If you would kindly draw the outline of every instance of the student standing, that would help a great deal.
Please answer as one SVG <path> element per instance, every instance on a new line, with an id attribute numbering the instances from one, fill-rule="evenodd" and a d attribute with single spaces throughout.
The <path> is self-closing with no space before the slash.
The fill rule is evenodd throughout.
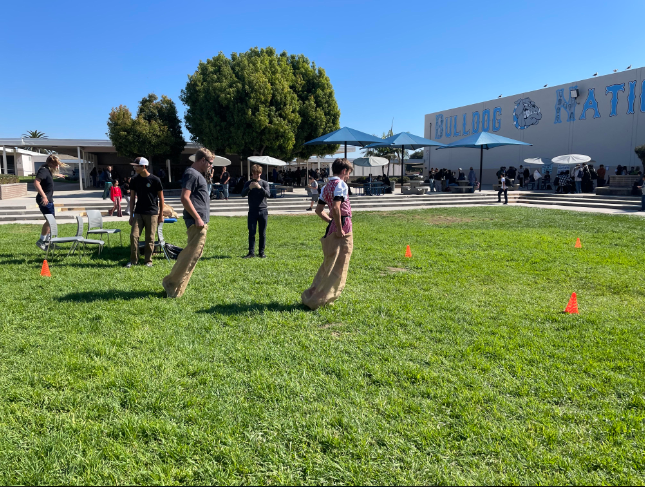
<path id="1" fill-rule="evenodd" d="M 132 227 L 130 238 L 131 242 L 131 252 L 130 261 L 125 265 L 126 269 L 138 263 L 139 255 L 139 240 L 141 232 L 145 229 L 145 262 L 147 267 L 152 267 L 152 255 L 154 251 L 154 246 L 158 223 L 163 222 L 163 208 L 164 202 L 163 187 L 159 178 L 148 171 L 149 161 L 143 157 L 137 157 L 132 165 L 138 175 L 131 180 L 130 187 L 131 194 L 130 205 L 130 215 L 129 223 Z"/>
<path id="2" fill-rule="evenodd" d="M 328 224 L 325 235 L 321 240 L 324 260 L 316 275 L 310 288 L 304 291 L 301 296 L 302 302 L 312 310 L 334 302 L 340 295 L 345 287 L 348 268 L 353 248 L 352 221 L 351 207 L 348 196 L 348 187 L 346 183 L 353 169 L 351 163 L 346 159 L 336 159 L 331 167 L 333 175 L 321 191 L 321 196 L 316 209 L 316 214 Z M 325 205 L 329 206 L 330 210 L 328 215 L 324 211 Z"/>
<path id="3" fill-rule="evenodd" d="M 223 167 L 222 172 L 220 178 L 220 184 L 222 185 L 223 193 L 225 200 L 228 201 L 229 197 L 229 187 L 230 175 L 227 171 L 227 167 Z"/>
<path id="4" fill-rule="evenodd" d="M 163 279 L 162 284 L 169 298 L 177 298 L 183 295 L 198 261 L 202 255 L 206 239 L 210 214 L 210 196 L 208 192 L 208 184 L 204 175 L 211 170 L 214 156 L 208 149 L 201 149 L 196 153 L 195 161 L 185 172 L 182 179 L 182 186 L 181 201 L 184 208 L 183 216 L 187 229 L 187 245 L 179 254 L 178 258 L 169 275 Z"/>
<path id="5" fill-rule="evenodd" d="M 113 216 L 116 211 L 118 217 L 122 217 L 121 204 L 122 192 L 119 186 L 119 181 L 115 180 L 112 187 L 110 189 L 110 198 L 113 203 L 113 208 L 107 212 L 109 216 Z"/>
<path id="6" fill-rule="evenodd" d="M 104 180 L 104 187 L 103 198 L 104 200 L 108 197 L 110 193 L 110 189 L 113 185 L 112 166 L 108 166 L 104 171 L 103 182 Z"/>
<path id="7" fill-rule="evenodd" d="M 501 196 L 503 192 L 505 200 L 504 205 L 508 204 L 508 200 L 507 193 L 508 192 L 506 174 L 505 172 L 502 172 L 500 178 L 500 188 L 498 192 L 498 203 L 501 202 Z"/>
<path id="8" fill-rule="evenodd" d="M 317 202 L 319 199 L 318 188 L 318 184 L 313 175 L 309 175 L 309 186 L 311 197 L 310 207 L 306 210 L 308 211 L 312 211 L 314 202 Z"/>
<path id="9" fill-rule="evenodd" d="M 55 210 L 53 197 L 54 193 L 54 188 L 53 175 L 57 172 L 60 167 L 69 167 L 65 164 L 55 155 L 49 155 L 45 164 L 41 166 L 36 175 L 34 185 L 37 191 L 36 201 L 40 210 L 43 215 L 51 215 L 55 216 Z M 47 249 L 47 242 L 50 238 L 50 226 L 46 219 L 41 230 L 41 235 L 36 244 L 43 251 Z"/>
<path id="10" fill-rule="evenodd" d="M 249 249 L 248 254 L 243 258 L 250 258 L 255 257 L 255 236 L 259 225 L 259 258 L 265 258 L 266 230 L 268 218 L 268 211 L 267 198 L 270 197 L 270 187 L 267 181 L 261 179 L 262 169 L 260 165 L 254 164 L 251 169 L 251 180 L 246 182 L 241 193 L 242 198 L 248 195 L 248 201 L 249 209 L 248 213 Z"/>

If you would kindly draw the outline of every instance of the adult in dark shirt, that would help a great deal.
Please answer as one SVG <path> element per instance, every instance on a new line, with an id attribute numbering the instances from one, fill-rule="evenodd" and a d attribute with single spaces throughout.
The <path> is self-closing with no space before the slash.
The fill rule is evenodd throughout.
<path id="1" fill-rule="evenodd" d="M 177 298 L 183 295 L 198 261 L 202 255 L 206 239 L 210 214 L 210 200 L 207 181 L 203 175 L 211 169 L 214 156 L 208 149 L 201 149 L 196 152 L 195 161 L 185 172 L 182 179 L 182 186 L 181 201 L 184 208 L 183 216 L 187 229 L 187 245 L 179 254 L 178 258 L 169 275 L 164 278 L 162 284 L 168 298 Z"/>
<path id="2" fill-rule="evenodd" d="M 227 171 L 227 167 L 223 167 L 222 172 L 220 178 L 220 184 L 222 185 L 223 193 L 225 200 L 228 201 L 229 197 L 229 187 L 230 175 Z"/>
<path id="3" fill-rule="evenodd" d="M 128 268 L 138 263 L 139 255 L 139 240 L 141 232 L 145 228 L 145 262 L 147 267 L 152 267 L 152 256 L 158 223 L 163 222 L 163 210 L 164 200 L 162 183 L 158 177 L 151 174 L 148 170 L 149 164 L 147 158 L 137 157 L 132 165 L 137 173 L 130 183 L 131 196 L 130 201 L 130 217 L 129 222 L 132 227 L 130 238 L 131 242 L 131 252 L 130 261 L 124 266 Z"/>
<path id="4" fill-rule="evenodd" d="M 110 193 L 110 189 L 113 185 L 114 179 L 112 173 L 112 166 L 108 166 L 104 171 L 103 175 L 104 187 L 103 198 L 104 200 L 108 197 Z"/>
<path id="5" fill-rule="evenodd" d="M 36 201 L 42 214 L 45 215 L 55 215 L 54 201 L 53 199 L 54 189 L 53 174 L 57 172 L 60 167 L 68 167 L 55 155 L 50 155 L 47 159 L 45 164 L 38 170 L 35 180 L 34 185 L 37 191 Z M 46 219 L 41 230 L 41 235 L 36 244 L 41 250 L 47 250 L 47 242 L 50 238 L 50 226 Z"/>
<path id="6" fill-rule="evenodd" d="M 251 180 L 246 182 L 240 196 L 244 197 L 248 195 L 248 202 L 249 206 L 248 217 L 249 243 L 249 253 L 243 258 L 250 258 L 255 257 L 255 237 L 258 225 L 260 234 L 259 239 L 259 258 L 265 258 L 266 229 L 268 218 L 268 213 L 267 198 L 270 197 L 270 187 L 267 181 L 261 179 L 262 167 L 256 164 L 251 167 Z"/>

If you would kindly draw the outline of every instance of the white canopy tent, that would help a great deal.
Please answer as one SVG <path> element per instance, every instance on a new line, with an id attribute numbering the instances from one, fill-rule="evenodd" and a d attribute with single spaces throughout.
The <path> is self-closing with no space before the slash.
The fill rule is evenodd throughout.
<path id="1" fill-rule="evenodd" d="M 250 163 L 252 162 L 256 164 L 265 165 L 267 166 L 267 171 L 266 175 L 267 181 L 269 177 L 268 170 L 268 166 L 287 166 L 288 163 L 278 159 L 268 156 L 251 156 L 247 158 L 248 179 L 250 180 Z"/>
<path id="2" fill-rule="evenodd" d="M 227 167 L 231 165 L 231 161 L 228 159 L 224 157 L 215 155 L 214 157 L 213 166 L 222 167 Z M 194 154 L 189 157 L 189 161 L 195 162 L 195 154 Z"/>
<path id="3" fill-rule="evenodd" d="M 570 154 L 568 155 L 563 155 L 552 158 L 552 163 L 560 165 L 575 165 L 584 163 L 591 162 L 591 157 L 585 155 L 575 154 Z"/>

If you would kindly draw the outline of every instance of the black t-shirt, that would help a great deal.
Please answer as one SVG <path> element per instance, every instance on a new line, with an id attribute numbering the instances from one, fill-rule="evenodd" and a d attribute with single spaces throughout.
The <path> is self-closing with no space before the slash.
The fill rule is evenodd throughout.
<path id="1" fill-rule="evenodd" d="M 155 215 L 159 214 L 159 208 L 158 193 L 163 190 L 163 187 L 161 181 L 157 176 L 151 175 L 144 177 L 138 175 L 132 179 L 130 185 L 131 192 L 136 192 L 136 204 L 134 213 L 142 215 Z"/>
<path id="2" fill-rule="evenodd" d="M 223 172 L 220 177 L 220 183 L 223 184 L 228 184 L 228 179 L 229 181 L 230 176 L 228 172 Z"/>
<path id="3" fill-rule="evenodd" d="M 53 203 L 53 198 L 54 186 L 53 177 L 51 171 L 47 165 L 43 165 L 38 171 L 36 176 L 36 180 L 40 182 L 42 189 L 46 196 L 49 203 Z M 42 198 L 39 192 L 36 198 L 37 204 L 41 204 Z"/>

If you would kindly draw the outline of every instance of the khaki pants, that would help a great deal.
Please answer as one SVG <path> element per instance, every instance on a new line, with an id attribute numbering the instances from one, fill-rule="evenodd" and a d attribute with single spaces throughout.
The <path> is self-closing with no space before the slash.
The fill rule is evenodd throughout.
<path id="1" fill-rule="evenodd" d="M 131 253 L 130 262 L 134 265 L 138 264 L 139 254 L 139 240 L 141 232 L 145 227 L 145 240 L 146 244 L 145 251 L 145 262 L 147 263 L 152 261 L 152 255 L 154 251 L 154 247 L 158 223 L 158 215 L 140 215 L 136 214 L 133 215 L 134 223 L 133 223 L 130 237 L 131 243 Z"/>
<path id="2" fill-rule="evenodd" d="M 194 224 L 187 230 L 188 239 L 186 247 L 180 252 L 178 258 L 169 275 L 164 278 L 162 284 L 169 298 L 177 298 L 183 295 L 198 261 L 202 255 L 208 228 L 207 224 L 201 229 Z"/>
<path id="3" fill-rule="evenodd" d="M 322 247 L 324 255 L 324 260 L 316 275 L 310 288 L 303 292 L 301 296 L 302 302 L 307 306 L 313 310 L 331 303 L 335 301 L 340 295 L 345 286 L 346 282 L 348 267 L 353 249 L 353 235 L 349 234 L 342 238 L 337 237 L 334 232 L 321 239 Z"/>

